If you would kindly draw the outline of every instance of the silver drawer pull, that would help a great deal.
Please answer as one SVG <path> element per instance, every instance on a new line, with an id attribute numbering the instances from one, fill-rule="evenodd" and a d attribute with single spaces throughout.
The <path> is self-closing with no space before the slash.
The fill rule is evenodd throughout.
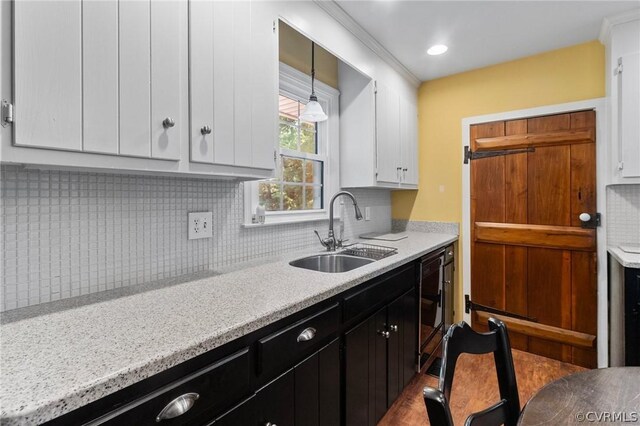
<path id="1" fill-rule="evenodd" d="M 316 332 L 316 328 L 310 327 L 304 330 L 299 334 L 297 338 L 297 342 L 303 342 L 312 340 L 315 336 Z"/>
<path id="2" fill-rule="evenodd" d="M 160 422 L 160 421 L 174 418 L 184 414 L 192 408 L 195 402 L 199 398 L 199 394 L 195 393 L 187 393 L 180 396 L 168 403 L 158 415 L 156 418 L 156 422 Z"/>

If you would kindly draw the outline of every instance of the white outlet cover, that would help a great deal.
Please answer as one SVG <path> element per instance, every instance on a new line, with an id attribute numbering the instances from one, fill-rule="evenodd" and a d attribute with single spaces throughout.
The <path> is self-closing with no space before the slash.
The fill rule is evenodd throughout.
<path id="1" fill-rule="evenodd" d="M 212 238 L 212 212 L 192 212 L 188 214 L 188 239 L 190 240 L 208 238 Z"/>

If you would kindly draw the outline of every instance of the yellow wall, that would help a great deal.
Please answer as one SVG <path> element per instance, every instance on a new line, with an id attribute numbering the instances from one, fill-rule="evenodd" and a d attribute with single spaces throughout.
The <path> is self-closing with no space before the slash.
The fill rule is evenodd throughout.
<path id="1" fill-rule="evenodd" d="M 311 62 L 311 41 L 303 35 L 280 20 L 279 27 L 279 53 L 280 61 L 310 76 Z M 334 88 L 338 88 L 338 63 L 336 57 L 321 47 L 317 45 L 315 47 L 315 59 L 316 79 Z"/>
<path id="2" fill-rule="evenodd" d="M 605 97 L 604 48 L 597 40 L 587 43 L 544 53 L 509 62 L 425 82 L 420 86 L 418 94 L 419 126 L 419 158 L 420 174 L 418 191 L 395 191 L 392 195 L 392 218 L 426 221 L 461 222 L 462 213 L 462 184 L 461 180 L 462 166 L 461 120 L 467 117 L 601 97 Z M 461 318 L 462 297 L 460 271 L 456 285 L 457 319 Z"/>

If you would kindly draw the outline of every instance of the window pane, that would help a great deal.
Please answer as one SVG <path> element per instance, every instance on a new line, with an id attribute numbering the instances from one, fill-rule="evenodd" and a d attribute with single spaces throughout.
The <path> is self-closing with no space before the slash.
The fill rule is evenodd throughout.
<path id="1" fill-rule="evenodd" d="M 279 138 L 280 142 L 280 147 L 293 150 L 298 150 L 298 130 L 296 126 L 283 123 L 281 119 L 280 128 L 280 134 Z"/>
<path id="2" fill-rule="evenodd" d="M 322 209 L 322 187 L 305 185 L 305 209 Z"/>
<path id="3" fill-rule="evenodd" d="M 300 112 L 303 107 L 297 100 L 291 99 L 285 96 L 281 95 L 279 97 L 279 107 L 280 115 L 288 117 L 294 121 L 297 121 Z"/>
<path id="4" fill-rule="evenodd" d="M 266 211 L 280 211 L 280 204 L 282 196 L 281 188 L 279 183 L 273 183 L 269 181 L 259 182 L 259 203 L 264 205 Z"/>
<path id="5" fill-rule="evenodd" d="M 284 204 L 282 209 L 286 211 L 291 210 L 302 210 L 304 205 L 303 196 L 303 189 L 301 185 L 283 185 L 284 190 L 283 199 Z"/>
<path id="6" fill-rule="evenodd" d="M 306 160 L 305 167 L 305 182 L 308 183 L 318 184 L 322 184 L 323 170 L 323 163 L 320 161 L 310 160 Z"/>
<path id="7" fill-rule="evenodd" d="M 300 141 L 300 151 L 308 153 L 317 153 L 316 134 L 316 128 L 315 124 L 305 122 L 301 122 Z"/>
<path id="8" fill-rule="evenodd" d="M 302 182 L 303 174 L 303 160 L 284 156 L 282 158 L 282 168 L 283 166 L 282 180 L 286 182 Z"/>

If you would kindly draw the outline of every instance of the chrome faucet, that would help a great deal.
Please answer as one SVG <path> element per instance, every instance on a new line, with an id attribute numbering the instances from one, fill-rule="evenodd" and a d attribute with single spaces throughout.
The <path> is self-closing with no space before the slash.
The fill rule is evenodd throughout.
<path id="1" fill-rule="evenodd" d="M 362 220 L 363 217 L 354 195 L 346 191 L 340 191 L 332 197 L 329 206 L 329 227 L 328 236 L 325 240 L 321 238 L 317 230 L 314 231 L 323 246 L 329 251 L 334 251 L 338 248 L 342 247 L 343 240 L 335 238 L 334 229 L 334 203 L 337 198 L 342 195 L 348 196 L 353 202 L 356 220 Z"/>

